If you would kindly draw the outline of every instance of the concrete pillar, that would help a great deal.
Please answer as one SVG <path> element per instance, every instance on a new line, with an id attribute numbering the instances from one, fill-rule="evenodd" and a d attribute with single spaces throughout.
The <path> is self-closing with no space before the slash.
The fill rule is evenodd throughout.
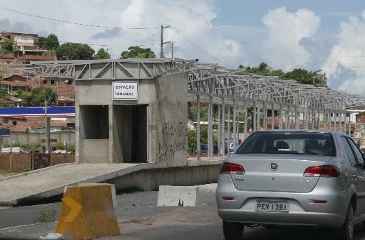
<path id="1" fill-rule="evenodd" d="M 211 159 L 212 159 L 213 155 L 213 103 L 212 96 L 209 96 L 208 113 L 208 158 Z"/>
<path id="2" fill-rule="evenodd" d="M 271 129 L 274 130 L 275 128 L 275 105 L 276 104 L 272 103 L 271 112 Z"/>
<path id="3" fill-rule="evenodd" d="M 328 117 L 327 122 L 327 129 L 330 130 L 332 129 L 332 125 L 331 112 L 328 112 L 327 115 L 327 119 Z"/>
<path id="4" fill-rule="evenodd" d="M 282 106 L 280 106 L 278 112 L 279 126 L 280 129 L 283 129 L 283 115 Z"/>
<path id="5" fill-rule="evenodd" d="M 255 126 L 256 131 L 261 129 L 261 109 L 259 105 L 257 105 L 256 110 L 256 128 Z"/>
<path id="6" fill-rule="evenodd" d="M 114 135 L 113 137 L 114 130 L 113 132 L 114 124 L 114 118 L 113 105 L 111 104 L 112 105 L 108 105 L 108 109 L 109 131 L 108 148 L 108 159 L 109 163 L 113 163 L 114 143 Z"/>
<path id="7" fill-rule="evenodd" d="M 308 110 L 304 110 L 303 115 L 304 115 L 303 122 L 304 120 L 303 126 L 304 124 L 304 129 L 309 129 L 309 119 L 308 121 L 309 116 L 309 112 Z"/>
<path id="8" fill-rule="evenodd" d="M 222 98 L 221 115 L 221 139 L 220 143 L 221 143 L 220 149 L 220 153 L 223 157 L 225 154 L 225 109 L 226 109 L 225 105 L 224 98 Z"/>
<path id="9" fill-rule="evenodd" d="M 267 108 L 265 103 L 264 112 L 264 126 L 263 126 L 266 131 L 268 128 L 268 108 Z"/>
<path id="10" fill-rule="evenodd" d="M 348 135 L 351 135 L 351 114 L 349 113 L 348 112 L 347 117 L 348 121 L 347 132 Z"/>
<path id="11" fill-rule="evenodd" d="M 248 110 L 245 106 L 244 111 L 244 122 L 243 133 L 246 134 L 248 129 L 247 130 L 248 126 Z"/>
<path id="12" fill-rule="evenodd" d="M 227 139 L 230 140 L 231 136 L 231 106 L 229 103 L 227 106 L 227 132 L 226 136 L 227 134 Z"/>
<path id="13" fill-rule="evenodd" d="M 299 123 L 298 119 L 299 115 L 298 110 L 299 109 L 295 108 L 294 117 L 294 127 L 295 129 L 299 129 L 299 124 L 297 123 Z"/>
<path id="14" fill-rule="evenodd" d="M 233 143 L 235 147 L 237 143 L 237 121 L 236 123 L 237 119 L 237 110 L 236 103 L 234 100 L 233 105 L 233 124 L 232 122 L 233 128 Z"/>
<path id="15" fill-rule="evenodd" d="M 255 104 L 253 107 L 253 113 L 252 111 L 253 117 L 253 121 L 252 121 L 253 123 L 252 125 L 253 129 L 251 130 L 256 131 L 257 129 L 257 109 Z"/>
<path id="16" fill-rule="evenodd" d="M 221 122 L 222 121 L 221 114 L 221 105 L 219 104 L 218 103 L 217 112 L 218 125 L 217 127 L 218 133 L 217 138 L 218 154 L 219 155 L 221 151 L 220 152 L 221 142 L 221 134 L 222 132 L 221 125 L 222 127 Z"/>
<path id="17" fill-rule="evenodd" d="M 286 127 L 287 129 L 291 129 L 291 113 L 290 108 L 288 105 L 286 112 Z"/>
<path id="18" fill-rule="evenodd" d="M 200 126 L 201 119 L 200 115 L 201 111 L 200 101 L 200 97 L 201 96 L 197 95 L 197 117 L 196 122 L 197 120 L 196 131 L 196 137 L 197 155 L 197 159 L 200 160 L 201 152 L 201 140 L 200 142 L 201 136 L 201 124 Z"/>

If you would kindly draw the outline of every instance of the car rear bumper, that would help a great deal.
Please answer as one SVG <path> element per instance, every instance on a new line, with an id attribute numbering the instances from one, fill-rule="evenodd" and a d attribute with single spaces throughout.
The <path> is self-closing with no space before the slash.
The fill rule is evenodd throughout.
<path id="1" fill-rule="evenodd" d="M 313 226 L 324 227 L 341 227 L 344 223 L 350 199 L 347 197 L 350 196 L 346 191 L 334 188 L 337 186 L 331 179 L 321 179 L 314 190 L 307 193 L 285 192 L 251 191 L 240 191 L 235 188 L 229 175 L 221 175 L 220 177 L 216 195 L 219 215 L 224 221 L 239 222 L 250 224 L 271 225 Z M 289 212 L 285 213 L 258 212 L 256 207 L 258 199 L 264 199 L 283 200 L 288 202 L 289 206 Z"/>
<path id="2" fill-rule="evenodd" d="M 284 226 L 325 227 L 336 228 L 342 226 L 345 220 L 343 216 L 337 214 L 331 213 L 306 212 L 294 213 L 267 213 L 249 212 L 245 212 L 240 209 L 219 209 L 218 212 L 220 216 L 224 221 L 233 222 L 237 222 L 249 224 L 270 225 Z"/>

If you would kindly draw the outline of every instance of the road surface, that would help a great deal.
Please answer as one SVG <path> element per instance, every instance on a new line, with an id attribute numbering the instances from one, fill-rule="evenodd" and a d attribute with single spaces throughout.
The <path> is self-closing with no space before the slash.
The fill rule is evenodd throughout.
<path id="1" fill-rule="evenodd" d="M 100 240 L 158 240 L 162 239 L 185 240 L 224 240 L 221 228 L 221 222 L 216 212 L 215 197 L 214 191 L 215 185 L 203 186 L 198 192 L 197 199 L 197 206 L 193 208 L 178 207 L 160 208 L 156 208 L 157 198 L 157 192 L 142 192 L 119 195 L 117 213 L 122 235 L 110 238 L 103 238 Z M 13 221 L 11 225 L 15 225 L 16 217 L 20 219 L 28 217 L 30 220 L 37 217 L 44 223 L 35 223 L 31 225 L 7 227 L 0 229 L 0 239 L 10 239 L 10 237 L 21 239 L 36 239 L 40 236 L 53 231 L 55 226 L 54 220 L 58 211 L 59 203 L 31 207 L 0 210 L 0 224 L 4 226 L 6 217 Z M 260 227 L 246 229 L 245 240 L 284 240 L 333 239 L 328 232 L 324 231 L 289 229 L 267 229 Z M 358 231 L 357 236 L 357 240 L 365 240 L 365 232 Z"/>

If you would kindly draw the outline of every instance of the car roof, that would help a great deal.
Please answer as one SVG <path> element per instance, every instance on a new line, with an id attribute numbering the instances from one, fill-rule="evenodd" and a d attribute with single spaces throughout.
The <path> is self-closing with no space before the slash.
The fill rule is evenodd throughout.
<path id="1" fill-rule="evenodd" d="M 254 132 L 257 133 L 315 133 L 324 134 L 341 135 L 347 135 L 343 133 L 342 132 L 332 131 L 327 130 L 325 131 L 318 130 L 300 129 L 276 129 L 272 130 L 261 130 Z"/>

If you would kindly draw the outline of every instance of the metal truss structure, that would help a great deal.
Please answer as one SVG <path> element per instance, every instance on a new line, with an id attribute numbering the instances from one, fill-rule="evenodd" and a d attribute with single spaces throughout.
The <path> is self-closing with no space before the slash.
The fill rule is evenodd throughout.
<path id="1" fill-rule="evenodd" d="M 190 69 L 188 77 L 188 90 L 190 94 L 225 99 L 237 102 L 245 105 L 262 104 L 260 105 L 275 104 L 284 108 L 290 108 L 311 110 L 323 112 L 330 112 L 343 111 L 350 107 L 358 105 L 365 105 L 365 98 L 348 94 L 325 87 L 318 87 L 311 85 L 299 83 L 293 80 L 283 80 L 277 77 L 269 76 L 247 75 L 241 75 L 233 71 L 228 70 L 222 67 L 211 65 L 196 65 Z"/>
<path id="2" fill-rule="evenodd" d="M 84 60 L 62 61 L 40 62 L 32 62 L 28 68 L 30 71 L 34 71 L 46 78 L 66 79 L 79 81 L 80 80 L 106 80 L 123 79 L 127 80 L 134 79 L 152 79 L 165 73 L 173 71 L 182 71 L 185 66 L 181 61 L 174 61 L 167 59 L 148 59 L 144 60 L 136 59 L 117 59 L 115 60 Z"/>
<path id="3" fill-rule="evenodd" d="M 124 60 L 72 61 L 38 62 L 32 63 L 29 69 L 47 78 L 68 79 L 77 81 L 104 80 L 128 80 L 153 79 L 169 72 L 187 72 L 187 86 L 188 98 L 191 102 L 195 102 L 197 107 L 196 131 L 197 146 L 200 146 L 200 102 L 208 103 L 208 156 L 213 157 L 213 130 L 214 118 L 218 119 L 218 142 L 220 155 L 224 156 L 226 139 L 233 139 L 232 143 L 237 144 L 239 136 L 239 129 L 243 129 L 244 135 L 252 126 L 252 130 L 265 129 L 285 128 L 327 129 L 338 130 L 351 133 L 351 118 L 346 109 L 356 106 L 365 106 L 365 98 L 348 94 L 325 87 L 318 87 L 311 85 L 301 84 L 292 80 L 284 80 L 277 77 L 252 75 L 241 75 L 234 70 L 230 70 L 217 65 L 201 64 L 191 61 L 176 59 L 128 59 Z M 213 113 L 213 105 L 218 106 L 218 111 Z M 198 160 L 200 155 L 200 147 L 197 151 Z"/>
<path id="4" fill-rule="evenodd" d="M 45 78 L 67 79 L 79 81 L 88 80 L 107 80 L 122 79 L 126 80 L 137 79 L 152 79 L 169 72 L 181 72 L 183 71 L 188 73 L 188 92 L 193 95 L 196 95 L 219 98 L 223 98 L 243 104 L 276 104 L 283 107 L 314 110 L 323 112 L 330 111 L 343 111 L 347 108 L 356 105 L 365 105 L 365 98 L 360 97 L 347 94 L 324 87 L 316 87 L 312 85 L 301 84 L 292 80 L 283 80 L 273 76 L 240 75 L 233 71 L 217 65 L 203 64 L 196 64 L 192 61 L 177 59 L 173 60 L 169 59 L 117 59 L 115 60 L 92 60 L 86 61 L 82 60 L 70 61 L 33 62 L 28 69 L 36 72 Z"/>

